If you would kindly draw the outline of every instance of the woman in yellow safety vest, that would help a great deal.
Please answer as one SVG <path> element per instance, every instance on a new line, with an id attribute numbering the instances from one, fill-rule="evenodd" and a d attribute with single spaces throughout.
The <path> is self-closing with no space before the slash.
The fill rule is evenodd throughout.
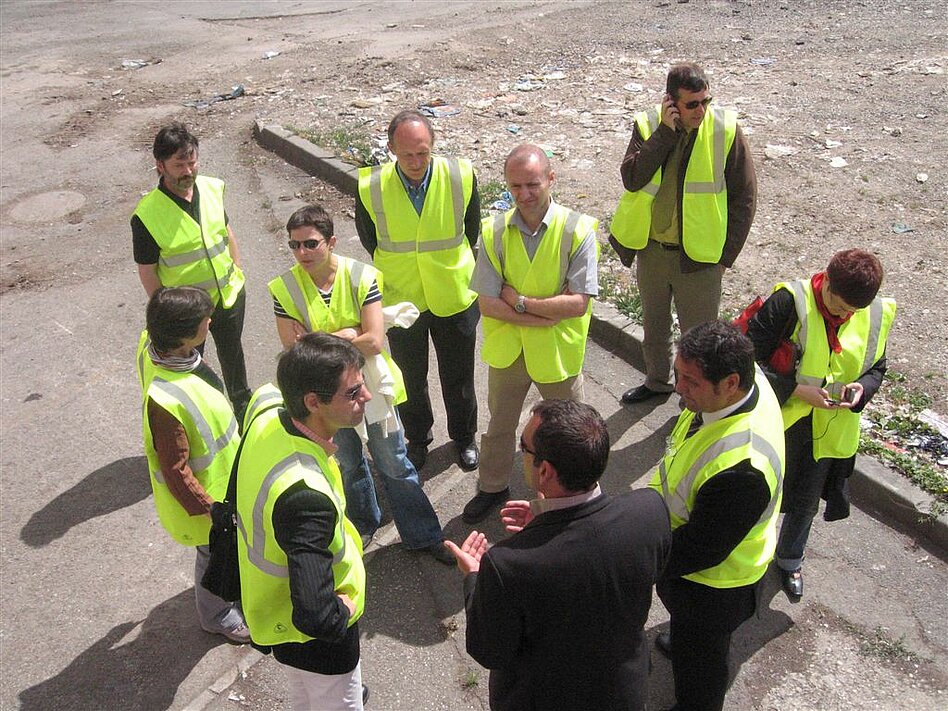
<path id="1" fill-rule="evenodd" d="M 810 529 L 822 495 L 827 501 L 824 519 L 830 521 L 849 516 L 848 478 L 853 471 L 858 444 L 861 412 L 879 388 L 886 370 L 885 347 L 896 309 L 895 300 L 877 297 L 884 271 L 876 256 L 858 248 L 835 253 L 826 269 L 805 280 L 780 283 L 748 325 L 748 335 L 755 344 L 756 358 L 765 370 L 782 406 L 787 458 L 782 509 L 785 514 L 775 552 L 784 590 L 792 603 L 801 600 L 803 593 L 802 563 Z M 785 376 L 766 369 L 771 355 L 783 340 L 791 341 L 796 355 L 795 371 Z"/>

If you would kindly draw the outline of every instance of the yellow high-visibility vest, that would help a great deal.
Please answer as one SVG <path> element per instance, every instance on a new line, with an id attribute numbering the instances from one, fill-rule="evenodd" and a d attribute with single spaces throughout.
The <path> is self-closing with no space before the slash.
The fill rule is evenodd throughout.
<path id="1" fill-rule="evenodd" d="M 499 274 L 520 293 L 533 298 L 544 298 L 560 294 L 565 286 L 569 261 L 587 234 L 598 227 L 597 220 L 554 203 L 553 219 L 543 236 L 532 262 L 527 255 L 519 229 L 510 224 L 515 208 L 482 221 L 482 248 Z M 484 316 L 483 321 L 484 335 L 481 358 L 494 368 L 508 368 L 523 352 L 526 368 L 532 380 L 541 383 L 560 382 L 581 372 L 584 358 L 592 306 L 592 298 L 582 316 L 562 320 L 550 327 L 521 326 Z"/>
<path id="2" fill-rule="evenodd" d="M 720 564 L 682 577 L 713 588 L 731 588 L 752 584 L 763 576 L 774 554 L 777 539 L 776 524 L 779 513 L 785 460 L 784 434 L 781 424 L 779 402 L 759 366 L 756 370 L 755 381 L 758 392 L 758 403 L 752 411 L 726 417 L 706 425 L 690 436 L 686 436 L 696 414 L 688 409 L 681 414 L 669 438 L 668 449 L 648 484 L 662 495 L 669 509 L 672 531 L 687 522 L 700 488 L 717 474 L 747 460 L 756 469 L 764 474 L 770 493 L 769 504 L 756 523 L 742 540 Z"/>
<path id="3" fill-rule="evenodd" d="M 787 289 L 793 295 L 798 322 L 790 339 L 800 347 L 802 353 L 796 374 L 796 383 L 824 387 L 836 383 L 844 385 L 854 382 L 871 368 L 885 353 L 887 338 L 896 314 L 896 303 L 892 298 L 877 297 L 868 307 L 855 311 L 849 319 L 839 327 L 837 335 L 842 349 L 840 353 L 833 352 L 829 345 L 824 320 L 818 310 L 810 279 L 778 283 L 774 289 Z M 784 426 L 788 428 L 804 416 L 812 412 L 813 442 L 813 455 L 815 460 L 826 458 L 847 458 L 855 454 L 858 446 L 861 415 L 846 408 L 823 409 L 813 407 L 792 394 L 782 407 Z"/>
<path id="4" fill-rule="evenodd" d="M 286 555 L 277 542 L 274 533 L 272 515 L 274 504 L 287 489 L 302 480 L 308 488 L 323 494 L 332 502 L 337 517 L 329 549 L 333 557 L 332 567 L 335 593 L 348 595 L 356 607 L 349 620 L 349 627 L 361 617 L 365 604 L 365 570 L 363 565 L 361 539 L 353 524 L 345 517 L 346 502 L 340 470 L 334 459 L 329 457 L 322 448 L 303 436 L 294 436 L 286 431 L 280 418 L 281 407 L 262 412 L 250 425 L 238 466 L 237 496 L 238 546 L 241 586 L 241 606 L 254 643 L 265 645 L 276 645 L 291 642 L 304 642 L 313 639 L 294 626 Z"/>
<path id="5" fill-rule="evenodd" d="M 682 247 L 692 261 L 706 263 L 718 263 L 722 255 L 727 233 L 727 187 L 724 174 L 727 157 L 736 137 L 737 115 L 734 111 L 713 108 L 707 112 L 699 127 L 685 173 L 680 216 Z M 660 167 L 644 187 L 634 192 L 624 191 L 610 226 L 610 231 L 620 244 L 636 250 L 646 247 L 650 232 L 652 204 L 662 182 L 662 171 Z M 647 140 L 661 122 L 661 105 L 652 110 L 636 114 L 635 123 L 643 140 Z"/>
<path id="6" fill-rule="evenodd" d="M 237 424 L 230 402 L 224 394 L 193 373 L 171 371 L 154 364 L 146 353 L 149 342 L 147 332 L 143 332 L 139 342 L 137 361 L 143 396 L 143 440 L 157 512 L 163 526 L 177 542 L 190 546 L 207 545 L 211 521 L 208 515 L 189 515 L 168 488 L 163 478 L 150 427 L 147 409 L 149 398 L 180 422 L 185 430 L 190 451 L 188 463 L 194 476 L 211 498 L 218 502 L 224 498 L 232 466 L 240 440 L 237 430 Z"/>
<path id="7" fill-rule="evenodd" d="M 215 305 L 222 302 L 225 308 L 232 307 L 244 284 L 243 271 L 234 263 L 229 250 L 229 240 L 223 203 L 224 183 L 219 179 L 197 175 L 196 184 L 199 195 L 200 225 L 196 222 L 169 197 L 158 188 L 153 189 L 140 200 L 134 214 L 139 217 L 159 246 L 160 254 L 157 266 L 157 276 L 162 285 L 168 287 L 191 286 L 207 290 Z"/>
<path id="8" fill-rule="evenodd" d="M 474 255 L 464 231 L 464 217 L 472 196 L 474 173 L 469 160 L 450 158 L 432 157 L 431 174 L 422 211 L 419 216 L 410 200 L 393 163 L 363 168 L 359 172 L 359 196 L 375 225 L 378 242 L 373 258 L 374 264 L 384 275 L 383 305 L 390 305 L 409 300 L 421 311 L 429 310 L 437 316 L 450 316 L 465 310 L 475 301 L 476 295 L 469 287 L 474 267 Z"/>
<path id="9" fill-rule="evenodd" d="M 280 276 L 270 281 L 268 287 L 271 294 L 279 302 L 286 313 L 305 327 L 309 332 L 318 331 L 332 333 L 344 328 L 359 326 L 361 322 L 361 306 L 374 280 L 382 287 L 381 274 L 373 267 L 358 261 L 337 255 L 338 264 L 329 306 L 326 305 L 318 289 L 304 269 L 298 264 Z M 394 380 L 394 403 L 399 404 L 408 399 L 401 371 L 387 351 L 382 350 L 381 355 L 388 365 Z"/>

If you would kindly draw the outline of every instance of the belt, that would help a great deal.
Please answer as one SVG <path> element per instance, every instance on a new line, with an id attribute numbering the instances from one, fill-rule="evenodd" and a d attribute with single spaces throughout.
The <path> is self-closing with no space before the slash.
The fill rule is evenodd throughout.
<path id="1" fill-rule="evenodd" d="M 662 249 L 668 251 L 679 251 L 681 247 L 677 244 L 666 243 L 651 239 L 648 241 L 658 246 Z"/>

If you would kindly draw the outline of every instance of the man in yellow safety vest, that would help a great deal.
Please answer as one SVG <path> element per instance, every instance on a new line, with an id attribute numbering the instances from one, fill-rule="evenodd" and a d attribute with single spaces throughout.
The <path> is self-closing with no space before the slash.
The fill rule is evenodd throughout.
<path id="1" fill-rule="evenodd" d="M 706 75 L 695 63 L 673 65 L 666 79 L 666 93 L 661 104 L 635 115 L 633 134 L 620 170 L 625 190 L 610 226 L 612 244 L 626 267 L 637 259 L 636 276 L 643 310 L 645 383 L 624 393 L 621 401 L 629 405 L 670 393 L 672 305 L 673 300 L 682 334 L 697 324 L 718 319 L 722 274 L 734 263 L 747 238 L 756 209 L 756 176 L 749 148 L 737 122 L 737 112 L 709 106 L 712 100 Z"/>
<path id="2" fill-rule="evenodd" d="M 421 471 L 432 439 L 433 416 L 428 390 L 429 337 L 435 348 L 447 418 L 448 436 L 453 440 L 460 467 L 468 472 L 478 467 L 479 454 L 475 441 L 477 426 L 477 406 L 474 388 L 474 354 L 479 311 L 475 293 L 468 288 L 474 265 L 473 249 L 480 231 L 480 202 L 471 161 L 432 155 L 435 136 L 431 123 L 419 111 L 407 110 L 396 115 L 388 126 L 388 143 L 396 162 L 360 169 L 355 221 L 360 240 L 384 279 L 383 306 L 411 301 L 420 311 L 419 317 L 410 328 L 392 328 L 388 333 L 391 354 L 403 375 L 408 399 L 398 407 L 405 430 L 409 460 Z"/>
<path id="3" fill-rule="evenodd" d="M 555 203 L 550 195 L 555 174 L 543 149 L 526 143 L 514 149 L 507 157 L 504 168 L 507 185 L 517 207 L 483 220 L 483 241 L 471 287 L 477 292 L 484 317 L 482 359 L 489 365 L 488 396 L 490 423 L 481 441 L 482 453 L 477 494 L 464 508 L 463 519 L 470 524 L 483 519 L 494 506 L 506 500 L 516 445 L 515 440 L 523 403 L 532 383 L 544 398 L 583 400 L 582 369 L 593 298 L 598 294 L 598 261 L 597 220 Z"/>

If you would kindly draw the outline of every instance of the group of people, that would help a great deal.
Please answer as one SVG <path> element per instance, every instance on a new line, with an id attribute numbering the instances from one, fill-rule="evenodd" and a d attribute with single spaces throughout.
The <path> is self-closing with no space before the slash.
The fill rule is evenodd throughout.
<path id="1" fill-rule="evenodd" d="M 683 409 L 647 487 L 612 498 L 599 487 L 611 446 L 605 422 L 584 400 L 582 372 L 593 299 L 598 295 L 598 221 L 552 200 L 555 171 L 541 147 L 520 144 L 506 157 L 503 174 L 516 207 L 481 220 L 476 177 L 470 161 L 434 155 L 434 127 L 419 111 L 398 112 L 387 129 L 392 162 L 360 170 L 355 226 L 372 264 L 337 255 L 332 218 L 317 204 L 294 211 L 285 225 L 294 266 L 269 282 L 281 353 L 274 384 L 249 389 L 240 338 L 246 302 L 240 252 L 224 209 L 224 182 L 198 174 L 198 139 L 180 123 L 163 127 L 153 143 L 159 185 L 143 197 L 131 218 L 135 259 L 149 300 L 137 356 L 145 446 L 159 519 L 176 541 L 196 548 L 195 593 L 202 628 L 270 651 L 287 669 L 290 704 L 297 709 L 361 709 L 369 693 L 361 678 L 358 623 L 365 606 L 364 547 L 382 518 L 364 447 L 368 447 L 404 546 L 463 571 L 468 653 L 490 670 L 490 704 L 494 709 L 644 709 L 650 661 L 644 628 L 655 587 L 672 620 L 655 644 L 671 658 L 677 709 L 721 709 L 727 691 L 730 636 L 757 609 L 759 584 L 775 555 L 784 591 L 793 602 L 802 598 L 805 544 L 822 495 L 828 498 L 827 519 L 848 516 L 846 488 L 858 441 L 859 413 L 881 384 L 895 302 L 878 297 L 883 268 L 872 254 L 857 249 L 840 252 L 813 278 L 783 283 L 739 328 L 718 320 L 722 275 L 743 248 L 755 211 L 756 180 L 750 151 L 734 112 L 713 107 L 708 80 L 696 64 L 672 66 L 661 105 L 638 114 L 621 173 L 625 189 L 608 238 L 626 267 L 635 264 L 644 312 L 646 382 L 620 396 L 630 406 L 677 391 Z M 435 424 L 428 389 L 429 339 L 434 345 L 450 436 L 460 468 L 478 472 L 476 493 L 461 512 L 465 523 L 476 524 L 496 509 L 511 536 L 492 547 L 476 529 L 460 545 L 444 540 L 441 523 L 420 482 Z M 207 563 L 210 513 L 235 476 L 241 601 L 229 604 L 199 585 Z M 519 437 L 525 483 L 538 494 L 534 501 L 509 500 L 521 412 L 532 384 L 541 395 Z M 478 445 L 474 369 L 477 325 L 483 315 L 481 359 L 488 365 L 488 426 Z M 215 340 L 224 383 L 201 357 L 208 332 Z M 672 301 L 683 335 L 672 351 Z"/>

